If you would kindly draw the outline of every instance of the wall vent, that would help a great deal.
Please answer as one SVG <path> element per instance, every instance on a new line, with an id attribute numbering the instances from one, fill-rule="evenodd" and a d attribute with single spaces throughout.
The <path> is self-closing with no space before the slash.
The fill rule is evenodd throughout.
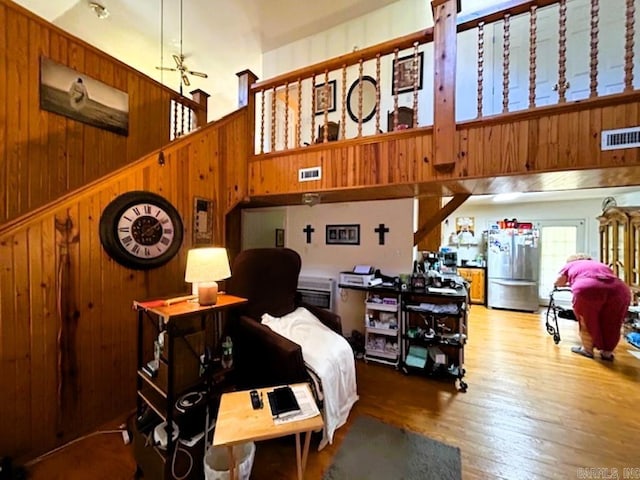
<path id="1" fill-rule="evenodd" d="M 318 180 L 322 178 L 322 169 L 319 165 L 318 167 L 307 168 L 299 169 L 299 182 L 310 181 Z"/>
<path id="2" fill-rule="evenodd" d="M 601 150 L 608 150 L 632 148 L 640 147 L 640 127 L 629 128 L 612 130 L 602 131 L 601 138 Z"/>

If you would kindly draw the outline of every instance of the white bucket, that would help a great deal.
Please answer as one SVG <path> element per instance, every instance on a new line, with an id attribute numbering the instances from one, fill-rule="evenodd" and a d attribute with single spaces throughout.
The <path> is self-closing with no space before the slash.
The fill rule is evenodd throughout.
<path id="1" fill-rule="evenodd" d="M 205 480 L 230 480 L 229 461 L 228 447 L 216 447 L 210 446 L 206 454 L 204 460 Z M 236 462 L 237 476 L 239 480 L 248 480 L 250 476 L 255 455 L 255 442 L 251 442 L 233 446 L 234 457 Z"/>

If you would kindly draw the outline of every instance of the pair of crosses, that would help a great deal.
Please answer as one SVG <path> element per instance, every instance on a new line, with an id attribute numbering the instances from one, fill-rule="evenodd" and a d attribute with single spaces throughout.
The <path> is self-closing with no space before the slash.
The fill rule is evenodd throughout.
<path id="1" fill-rule="evenodd" d="M 378 227 L 373 230 L 379 235 L 379 245 L 385 245 L 385 234 L 389 232 L 389 228 L 384 225 L 386 224 L 380 223 Z M 312 234 L 316 230 L 309 224 L 307 224 L 303 231 L 306 235 L 306 243 L 309 244 L 311 243 L 311 238 Z"/>

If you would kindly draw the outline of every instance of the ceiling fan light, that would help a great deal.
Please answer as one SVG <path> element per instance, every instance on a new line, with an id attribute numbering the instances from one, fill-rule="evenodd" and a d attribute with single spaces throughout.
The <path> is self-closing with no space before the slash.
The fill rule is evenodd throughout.
<path id="1" fill-rule="evenodd" d="M 108 9 L 102 5 L 96 2 L 89 2 L 89 7 L 99 19 L 105 19 L 109 17 L 110 13 Z"/>

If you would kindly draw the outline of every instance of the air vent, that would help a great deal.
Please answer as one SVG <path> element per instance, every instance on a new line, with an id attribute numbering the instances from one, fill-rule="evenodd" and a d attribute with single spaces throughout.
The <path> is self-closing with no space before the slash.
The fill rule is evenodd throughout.
<path id="1" fill-rule="evenodd" d="M 321 179 L 322 175 L 321 174 L 322 170 L 320 166 L 316 167 L 299 169 L 299 182 L 312 181 Z"/>
<path id="2" fill-rule="evenodd" d="M 601 137 L 601 150 L 608 150 L 632 148 L 640 147 L 640 127 L 634 127 L 630 128 L 604 131 L 603 130 Z"/>

